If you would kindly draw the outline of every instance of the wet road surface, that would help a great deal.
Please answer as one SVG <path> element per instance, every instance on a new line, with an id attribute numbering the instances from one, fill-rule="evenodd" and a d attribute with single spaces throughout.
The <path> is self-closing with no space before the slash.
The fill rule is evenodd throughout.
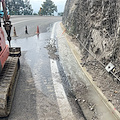
<path id="1" fill-rule="evenodd" d="M 75 101 L 75 98 L 71 90 L 69 82 L 66 77 L 63 68 L 60 63 L 59 58 L 59 56 L 57 50 L 57 41 L 52 47 L 50 43 L 50 42 L 52 38 L 52 28 L 51 23 L 46 30 L 47 31 L 42 33 L 38 36 L 36 35 L 32 37 L 22 38 L 21 39 L 17 38 L 12 40 L 12 46 L 20 46 L 22 50 L 21 63 L 20 74 L 16 90 L 12 108 L 10 116 L 8 118 L 4 118 L 4 120 L 57 120 L 84 120 L 83 114 L 82 114 L 78 105 Z"/>

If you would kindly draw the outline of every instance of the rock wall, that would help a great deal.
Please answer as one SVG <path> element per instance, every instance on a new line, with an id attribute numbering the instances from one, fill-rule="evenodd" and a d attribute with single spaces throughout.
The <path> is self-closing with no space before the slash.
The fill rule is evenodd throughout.
<path id="1" fill-rule="evenodd" d="M 93 56 L 102 62 L 106 65 L 110 62 L 117 66 L 118 70 L 119 70 L 118 66 L 119 68 L 120 54 L 120 24 L 119 22 L 120 0 L 67 0 L 63 18 L 63 23 L 66 28 L 68 32 L 68 33 L 76 35 L 78 34 L 79 40 L 80 43 L 81 41 L 84 45 L 90 52 Z M 93 61 L 94 58 L 84 49 L 82 45 L 80 45 L 80 48 L 84 56 L 84 58 L 86 62 Z"/>
<path id="2" fill-rule="evenodd" d="M 120 111 L 120 106 L 119 108 L 120 102 L 120 12 L 119 14 L 120 8 L 120 0 L 67 0 L 63 18 L 63 24 L 66 28 L 67 32 L 72 36 L 72 41 L 79 47 L 81 52 L 83 56 L 81 64 L 86 67 L 88 72 L 92 75 L 93 79 L 98 87 L 102 90 L 103 93 L 107 98 L 114 106 L 118 111 L 119 113 Z M 117 76 L 117 80 L 111 73 L 108 73 L 96 59 L 103 63 L 105 66 L 110 62 L 114 63 L 115 68 L 113 71 L 115 76 Z M 75 39 L 76 35 L 79 39 Z M 118 83 L 118 79 L 119 77 L 119 81 Z"/>

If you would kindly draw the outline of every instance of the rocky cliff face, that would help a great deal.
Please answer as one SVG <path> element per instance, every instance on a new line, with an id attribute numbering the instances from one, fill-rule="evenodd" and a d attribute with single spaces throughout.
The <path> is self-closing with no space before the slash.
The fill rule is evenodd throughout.
<path id="1" fill-rule="evenodd" d="M 67 28 L 68 32 L 72 33 L 76 35 L 79 34 L 79 39 L 84 45 L 93 55 L 95 57 L 101 61 L 106 65 L 107 63 L 111 61 L 114 65 L 117 60 L 118 63 L 119 59 L 119 55 L 120 38 L 119 16 L 119 7 L 120 1 L 118 0 L 67 0 L 67 1 L 63 18 L 63 23 L 66 28 Z M 82 50 L 83 54 L 87 57 L 85 57 L 87 62 L 93 60 L 86 50 Z M 83 46 L 79 47 L 82 48 L 82 47 Z"/>
<path id="2" fill-rule="evenodd" d="M 68 33 L 73 36 L 72 42 L 73 41 L 77 42 L 77 46 L 79 43 L 79 47 L 81 52 L 83 56 L 82 60 L 89 73 L 92 75 L 93 79 L 96 83 L 97 85 L 102 91 L 105 94 L 109 101 L 111 101 L 115 107 L 120 113 L 120 106 L 119 108 L 120 102 L 120 85 L 116 81 L 120 80 L 120 12 L 119 14 L 120 8 L 120 0 L 67 0 L 63 18 L 63 23 Z M 110 62 L 114 63 L 115 69 L 113 70 L 115 70 L 113 74 L 117 76 L 117 79 L 107 72 L 101 65 L 97 60 L 101 62 L 105 66 Z M 76 40 L 74 36 L 77 36 L 79 39 Z"/>

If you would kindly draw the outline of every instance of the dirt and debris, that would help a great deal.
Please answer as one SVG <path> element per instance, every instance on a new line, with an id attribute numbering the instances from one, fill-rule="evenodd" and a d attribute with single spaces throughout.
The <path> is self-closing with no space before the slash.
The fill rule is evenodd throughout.
<path id="1" fill-rule="evenodd" d="M 56 60 L 59 60 L 59 55 L 57 53 L 57 49 L 55 45 L 54 46 L 50 44 L 48 44 L 45 48 L 48 50 L 49 58 Z"/>
<path id="2" fill-rule="evenodd" d="M 93 81 L 95 81 L 97 85 L 102 91 L 104 94 L 108 99 L 120 113 L 120 105 L 119 107 L 120 103 L 120 98 L 119 100 L 120 96 L 120 92 L 119 87 L 120 89 L 120 84 L 117 83 L 117 81 L 114 81 L 113 76 L 110 74 L 98 63 L 94 66 L 92 64 L 88 63 L 86 66 L 86 67 L 89 71 L 89 72 L 93 77 Z"/>
<path id="3" fill-rule="evenodd" d="M 74 94 L 76 97 L 75 101 L 78 102 L 78 103 L 81 107 L 84 112 L 85 113 L 86 113 L 90 114 L 89 119 L 96 120 L 98 120 L 98 116 L 97 118 L 98 115 L 95 107 L 97 106 L 93 103 L 94 102 L 89 99 L 88 98 L 88 89 L 86 85 L 85 84 L 85 83 L 78 81 L 71 80 L 72 90 L 73 88 Z"/>

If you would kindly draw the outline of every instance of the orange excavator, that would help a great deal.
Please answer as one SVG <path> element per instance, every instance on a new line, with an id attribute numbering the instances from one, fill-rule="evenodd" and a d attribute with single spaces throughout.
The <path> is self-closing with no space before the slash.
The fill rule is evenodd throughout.
<path id="1" fill-rule="evenodd" d="M 10 113 L 12 103 L 14 95 L 15 89 L 17 82 L 17 77 L 18 79 L 20 65 L 19 58 L 21 55 L 21 48 L 17 47 L 11 47 L 10 41 L 11 43 L 11 37 L 10 35 L 12 26 L 11 23 L 10 18 L 7 14 L 6 3 L 5 5 L 5 0 L 0 0 L 0 7 L 2 4 L 3 10 L 3 14 L 4 12 L 3 19 L 3 26 L 2 28 L 1 16 L 0 19 L 0 117 L 5 117 L 9 115 Z M 9 46 L 7 45 L 6 44 L 4 32 L 2 29 L 3 28 L 4 28 L 7 34 L 7 39 L 9 42 Z"/>

